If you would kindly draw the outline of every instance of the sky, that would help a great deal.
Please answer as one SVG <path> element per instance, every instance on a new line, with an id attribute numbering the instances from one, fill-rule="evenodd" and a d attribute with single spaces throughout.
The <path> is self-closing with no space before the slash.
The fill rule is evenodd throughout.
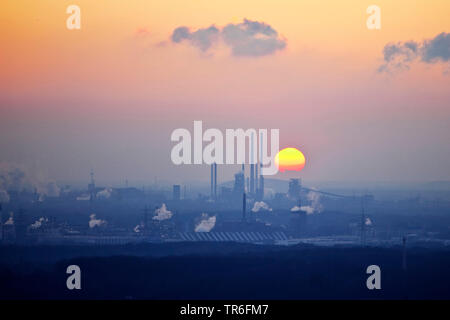
<path id="1" fill-rule="evenodd" d="M 280 129 L 280 147 L 296 147 L 304 153 L 307 166 L 300 172 L 279 174 L 280 178 L 296 177 L 320 181 L 419 181 L 450 180 L 450 55 L 450 1 L 423 1 L 415 0 L 381 1 L 349 0 L 345 1 L 249 0 L 179 0 L 152 1 L 136 0 L 57 1 L 51 0 L 4 0 L 0 6 L 0 162 L 19 163 L 42 170 L 53 179 L 64 181 L 88 179 L 90 168 L 94 169 L 98 180 L 109 181 L 164 179 L 176 183 L 209 179 L 209 168 L 205 166 L 172 165 L 170 133 L 177 128 L 193 129 L 193 120 L 202 120 L 205 128 L 275 128 Z M 365 24 L 369 16 L 365 10 L 374 3 L 381 8 L 381 30 L 369 30 Z M 77 4 L 81 11 L 81 30 L 68 30 L 66 7 Z M 237 166 L 220 166 L 219 180 L 231 179 Z"/>

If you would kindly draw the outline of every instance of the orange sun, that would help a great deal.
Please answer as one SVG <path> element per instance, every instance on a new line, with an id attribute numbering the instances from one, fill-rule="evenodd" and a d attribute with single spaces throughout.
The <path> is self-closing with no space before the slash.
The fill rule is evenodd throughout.
<path id="1" fill-rule="evenodd" d="M 305 157 L 302 152 L 295 148 L 286 148 L 279 151 L 275 158 L 275 162 L 281 172 L 288 171 L 299 171 L 303 169 L 305 165 Z"/>

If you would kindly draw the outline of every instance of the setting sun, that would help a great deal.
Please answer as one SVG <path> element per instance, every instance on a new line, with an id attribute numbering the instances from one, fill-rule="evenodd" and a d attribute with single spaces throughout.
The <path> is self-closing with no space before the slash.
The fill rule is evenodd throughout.
<path id="1" fill-rule="evenodd" d="M 281 172 L 288 171 L 299 171 L 303 169 L 305 165 L 305 157 L 302 152 L 295 148 L 286 148 L 280 151 L 279 151 L 275 158 L 275 162 Z"/>

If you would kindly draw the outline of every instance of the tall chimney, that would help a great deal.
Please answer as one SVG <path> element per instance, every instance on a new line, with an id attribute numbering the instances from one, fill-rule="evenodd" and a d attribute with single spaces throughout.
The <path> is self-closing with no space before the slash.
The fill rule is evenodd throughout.
<path id="1" fill-rule="evenodd" d="M 246 194 L 244 191 L 243 196 L 243 221 L 246 221 Z"/>
<path id="2" fill-rule="evenodd" d="M 254 147 L 254 136 L 253 132 L 251 136 L 250 147 L 250 190 L 250 194 L 254 194 L 255 190 L 255 170 Z"/>
<path id="3" fill-rule="evenodd" d="M 218 164 L 214 163 L 214 199 L 217 199 L 217 165 Z"/>
<path id="4" fill-rule="evenodd" d="M 211 198 L 213 198 L 214 181 L 214 164 L 211 164 L 211 187 L 210 185 L 211 191 Z"/>
<path id="5" fill-rule="evenodd" d="M 259 184 L 260 192 L 260 198 L 261 200 L 264 199 L 264 176 L 260 174 L 260 186 Z"/>
<path id="6" fill-rule="evenodd" d="M 255 193 L 258 193 L 258 179 L 259 181 L 258 176 L 258 163 L 256 163 L 255 166 Z"/>
<path id="7" fill-rule="evenodd" d="M 251 164 L 250 167 L 250 193 L 252 194 L 254 193 L 254 189 L 255 183 L 254 185 L 255 180 L 254 173 L 254 169 L 255 165 L 253 164 Z"/>

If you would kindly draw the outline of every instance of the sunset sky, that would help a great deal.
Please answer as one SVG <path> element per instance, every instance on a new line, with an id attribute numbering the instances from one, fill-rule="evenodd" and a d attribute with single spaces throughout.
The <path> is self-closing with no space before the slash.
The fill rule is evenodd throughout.
<path id="1" fill-rule="evenodd" d="M 163 1 L 113 0 L 2 0 L 0 15 L 0 161 L 37 166 L 57 180 L 87 180 L 90 169 L 94 169 L 99 180 L 131 180 L 159 178 L 181 183 L 191 180 L 209 180 L 209 168 L 205 166 L 174 166 L 170 160 L 170 133 L 178 127 L 192 130 L 193 120 L 202 120 L 206 128 L 280 128 L 280 148 L 295 147 L 304 153 L 308 163 L 298 176 L 310 180 L 393 181 L 425 181 L 450 179 L 450 0 L 307 1 L 293 0 L 167 0 Z M 265 24 L 275 31 L 272 47 L 249 48 L 254 38 L 227 39 L 227 27 L 243 28 L 244 19 Z M 66 29 L 67 5 L 77 4 L 81 10 L 81 30 Z M 381 7 L 381 30 L 368 30 L 366 8 L 373 4 Z M 178 27 L 188 27 L 190 37 L 175 42 L 174 32 Z M 212 27 L 214 37 L 197 39 L 194 32 Z M 236 167 L 219 169 L 219 179 L 231 179 Z M 410 49 L 409 43 L 418 44 L 418 50 Z M 383 51 L 388 44 L 396 44 L 389 50 Z"/>

